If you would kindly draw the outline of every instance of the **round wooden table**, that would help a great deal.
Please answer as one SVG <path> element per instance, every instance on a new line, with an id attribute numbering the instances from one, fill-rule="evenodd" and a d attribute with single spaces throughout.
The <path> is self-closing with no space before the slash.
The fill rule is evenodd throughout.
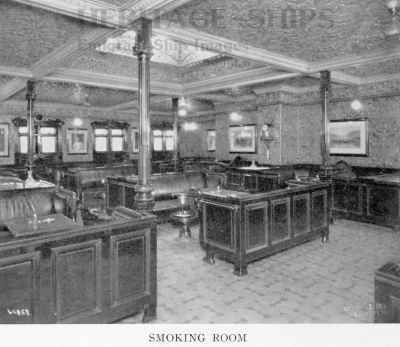
<path id="1" fill-rule="evenodd" d="M 180 225 L 179 238 L 180 236 L 180 238 L 186 234 L 190 239 L 191 235 L 190 224 L 196 220 L 198 216 L 196 212 L 192 210 L 178 210 L 180 211 L 173 212 L 170 216 L 171 220 L 175 222 Z"/>

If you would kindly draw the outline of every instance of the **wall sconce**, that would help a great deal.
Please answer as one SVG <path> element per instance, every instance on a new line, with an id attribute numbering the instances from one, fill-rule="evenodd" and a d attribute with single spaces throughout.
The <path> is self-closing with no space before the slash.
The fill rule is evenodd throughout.
<path id="1" fill-rule="evenodd" d="M 275 140 L 273 129 L 273 123 L 266 123 L 262 126 L 260 136 L 260 141 L 264 143 L 266 147 L 267 151 L 266 153 L 267 155 L 267 160 L 271 159 L 270 158 L 270 147 L 271 143 Z"/>
<path id="2" fill-rule="evenodd" d="M 180 117 L 184 117 L 187 116 L 188 112 L 188 111 L 191 107 L 190 103 L 183 97 L 180 97 L 178 103 L 178 114 Z"/>
<path id="3" fill-rule="evenodd" d="M 271 123 L 265 123 L 262 127 L 261 129 L 260 140 L 264 142 L 268 143 L 274 140 L 273 131 L 273 124 Z"/>

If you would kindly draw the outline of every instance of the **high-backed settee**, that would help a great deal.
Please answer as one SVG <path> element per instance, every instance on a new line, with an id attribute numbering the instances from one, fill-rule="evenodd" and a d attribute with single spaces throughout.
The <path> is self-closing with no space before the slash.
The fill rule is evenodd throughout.
<path id="1" fill-rule="evenodd" d="M 196 171 L 190 172 L 152 175 L 150 181 L 153 191 L 152 193 L 155 201 L 153 212 L 159 215 L 169 213 L 179 208 L 179 202 L 178 195 L 181 193 L 186 193 L 190 192 L 194 193 L 203 188 L 215 188 L 219 185 L 224 185 L 226 177 L 221 173 L 209 173 Z M 138 182 L 138 176 L 132 176 L 124 177 L 109 177 L 107 181 L 107 204 L 109 207 L 124 206 L 134 209 L 135 187 Z"/>
<path id="2" fill-rule="evenodd" d="M 44 216 L 57 213 L 61 213 L 79 222 L 81 221 L 80 218 L 79 208 L 76 195 L 74 192 L 63 189 L 58 189 L 54 186 L 42 184 L 45 187 L 38 186 L 34 188 L 30 187 L 25 187 L 21 181 L 6 181 L 0 178 L 0 211 L 0 227 L 5 220 L 16 218 L 27 218 L 31 217 L 35 214 L 38 216 Z"/>
<path id="3" fill-rule="evenodd" d="M 128 176 L 136 173 L 137 169 L 136 165 L 128 164 L 118 165 L 108 167 L 104 166 L 100 167 L 79 167 L 70 169 L 62 172 L 61 177 L 61 186 L 62 186 L 77 193 L 78 198 L 81 202 L 83 206 L 87 208 L 99 198 L 101 199 L 105 192 L 105 185 L 107 177 L 122 176 Z"/>

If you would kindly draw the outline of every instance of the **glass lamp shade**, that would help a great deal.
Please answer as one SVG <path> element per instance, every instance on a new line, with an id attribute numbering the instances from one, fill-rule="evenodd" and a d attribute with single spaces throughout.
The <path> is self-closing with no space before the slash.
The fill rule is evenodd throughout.
<path id="1" fill-rule="evenodd" d="M 361 111 L 363 107 L 362 103 L 357 99 L 355 100 L 351 103 L 351 108 L 355 111 Z"/>
<path id="2" fill-rule="evenodd" d="M 396 17 L 393 17 L 391 23 L 385 31 L 385 34 L 388 36 L 392 36 L 400 34 L 400 24 L 397 19 Z"/>
<path id="3" fill-rule="evenodd" d="M 188 113 L 186 108 L 179 108 L 178 113 L 178 114 L 180 117 L 184 117 L 187 116 Z"/>
<path id="4" fill-rule="evenodd" d="M 399 6 L 399 0 L 386 0 L 386 5 L 390 10 L 394 10 L 398 8 Z"/>

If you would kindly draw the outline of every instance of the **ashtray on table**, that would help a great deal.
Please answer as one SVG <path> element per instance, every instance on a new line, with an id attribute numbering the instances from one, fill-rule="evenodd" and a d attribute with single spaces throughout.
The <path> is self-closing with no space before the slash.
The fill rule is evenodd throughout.
<path id="1" fill-rule="evenodd" d="M 113 217 L 109 215 L 105 212 L 101 210 L 94 208 L 93 208 L 89 210 L 90 213 L 96 217 L 101 220 L 111 220 Z"/>

